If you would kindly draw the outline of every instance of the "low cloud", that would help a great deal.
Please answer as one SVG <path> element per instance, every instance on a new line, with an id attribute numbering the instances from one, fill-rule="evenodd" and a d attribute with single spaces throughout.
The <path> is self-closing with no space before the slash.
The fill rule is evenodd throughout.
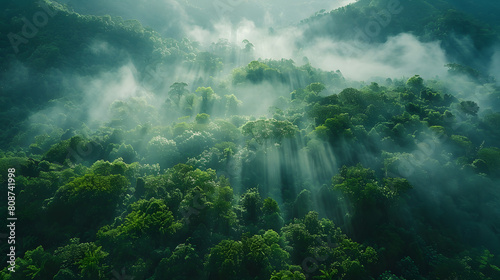
<path id="1" fill-rule="evenodd" d="M 348 42 L 342 41 L 336 41 L 328 39 L 319 39 L 309 47 L 305 48 L 302 53 L 306 56 L 313 65 L 324 70 L 333 70 L 340 69 L 344 76 L 356 80 L 366 80 L 378 76 L 395 78 L 405 76 L 407 77 L 419 74 L 425 78 L 431 78 L 436 76 L 440 76 L 446 73 L 444 66 L 447 62 L 445 53 L 440 47 L 438 42 L 433 42 L 425 43 L 418 40 L 415 36 L 403 33 L 394 37 L 390 37 L 385 43 L 379 44 L 369 44 L 352 41 Z"/>
<path id="2" fill-rule="evenodd" d="M 491 61 L 489 72 L 490 75 L 495 78 L 497 86 L 498 85 L 500 85 L 500 46 L 498 46 L 495 51 Z"/>

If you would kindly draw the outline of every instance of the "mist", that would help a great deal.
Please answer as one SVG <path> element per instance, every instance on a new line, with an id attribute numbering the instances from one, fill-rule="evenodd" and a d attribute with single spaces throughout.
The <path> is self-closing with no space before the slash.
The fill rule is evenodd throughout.
<path id="1" fill-rule="evenodd" d="M 484 23 L 475 15 L 488 13 L 479 7 L 469 14 L 464 3 L 458 4 L 462 12 L 453 11 L 454 3 L 421 0 L 337 1 L 204 1 L 156 0 L 60 1 L 56 14 L 41 25 L 42 7 L 32 0 L 4 10 L 7 21 L 0 20 L 0 31 L 20 41 L 15 54 L 11 48 L 1 48 L 0 87 L 1 120 L 0 167 L 16 171 L 19 218 L 19 235 L 31 241 L 16 245 L 20 277 L 35 268 L 46 278 L 76 279 L 78 274 L 91 279 L 110 279 L 123 266 L 138 279 L 201 279 L 205 280 L 306 279 L 498 279 L 500 275 L 500 132 L 500 53 L 497 26 Z M 96 258 L 95 266 L 86 267 L 88 255 Z M 37 261 L 38 255 L 51 261 L 51 267 Z M 28 35 L 28 22 L 38 30 Z M 2 280 L 11 269 L 5 268 L 0 273 Z M 5 214 L 8 206 L 0 205 Z"/>
<path id="2" fill-rule="evenodd" d="M 203 48 L 207 49 L 221 39 L 226 39 L 233 45 L 243 47 L 242 41 L 246 39 L 254 46 L 252 57 L 256 59 L 292 59 L 300 65 L 306 57 L 313 66 L 329 71 L 340 70 L 346 78 L 357 80 L 368 80 L 378 76 L 386 76 L 391 78 L 408 77 L 418 74 L 426 78 L 442 76 L 446 73 L 445 65 L 451 62 L 442 48 L 439 41 L 424 42 L 412 34 L 402 33 L 388 38 L 386 42 L 381 43 L 320 37 L 304 44 L 305 27 L 293 24 L 314 14 L 323 9 L 328 12 L 337 8 L 351 4 L 356 1 L 342 1 L 333 3 L 329 1 L 289 2 L 285 5 L 278 2 L 273 3 L 237 1 L 226 3 L 222 1 L 210 2 L 200 2 L 152 1 L 146 5 L 144 1 L 133 1 L 125 3 L 109 1 L 91 4 L 74 3 L 70 1 L 66 3 L 78 12 L 90 12 L 121 16 L 127 19 L 137 19 L 145 26 L 152 27 L 164 35 L 179 38 L 185 37 L 200 43 Z M 455 38 L 455 44 L 461 53 L 474 51 L 470 38 Z M 238 67 L 250 61 L 244 59 Z"/>
<path id="3" fill-rule="evenodd" d="M 144 1 L 82 1 L 62 0 L 58 2 L 66 4 L 78 13 L 119 16 L 125 19 L 137 19 L 144 25 L 154 29 L 167 37 L 181 38 L 192 29 L 201 28 L 215 31 L 219 22 L 226 21 L 236 25 L 243 20 L 249 20 L 255 22 L 259 28 L 281 27 L 293 24 L 314 14 L 321 10 L 329 11 L 356 1 L 354 0 L 328 1 L 324 0 L 308 1 L 275 1 L 271 2 L 260 0 L 251 2 L 242 0 L 234 1 L 218 1 L 210 2 L 197 0 L 193 1 L 164 0 Z"/>
<path id="4" fill-rule="evenodd" d="M 489 71 L 489 74 L 495 78 L 497 85 L 499 85 L 500 81 L 500 47 L 498 47 L 495 52 L 492 58 Z"/>
<path id="5" fill-rule="evenodd" d="M 300 65 L 306 60 L 316 67 L 329 71 L 340 70 L 345 77 L 354 80 L 368 80 L 380 76 L 393 78 L 408 77 L 418 74 L 426 78 L 432 78 L 438 76 L 444 76 L 447 72 L 445 65 L 451 62 L 442 48 L 439 41 L 425 42 L 411 34 L 403 33 L 390 37 L 383 43 L 370 42 L 359 40 L 344 40 L 332 38 L 321 37 L 305 43 L 304 28 L 297 26 L 271 29 L 261 26 L 251 19 L 245 18 L 235 23 L 225 19 L 214 23 L 212 29 L 206 29 L 200 26 L 196 26 L 185 34 L 191 39 L 200 42 L 204 47 L 214 43 L 213 38 L 223 38 L 234 44 L 242 46 L 242 40 L 248 40 L 254 46 L 252 54 L 254 59 L 292 59 Z"/>

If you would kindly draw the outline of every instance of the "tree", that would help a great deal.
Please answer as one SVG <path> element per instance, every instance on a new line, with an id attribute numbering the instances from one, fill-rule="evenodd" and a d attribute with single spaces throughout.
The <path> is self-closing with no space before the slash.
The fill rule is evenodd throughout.
<path id="1" fill-rule="evenodd" d="M 280 230 L 284 223 L 278 203 L 273 199 L 269 197 L 269 198 L 264 199 L 263 204 L 261 209 L 263 214 L 261 218 L 262 224 L 263 229 L 272 229 L 276 231 Z"/>
<path id="2" fill-rule="evenodd" d="M 189 85 L 183 82 L 174 82 L 170 87 L 169 94 L 171 97 L 172 98 L 178 102 L 182 96 L 190 92 L 185 88 Z"/>
<path id="3" fill-rule="evenodd" d="M 80 243 L 80 238 L 70 238 L 69 243 L 61 247 L 58 247 L 54 252 L 54 256 L 59 260 L 61 269 L 69 269 L 70 271 L 77 272 L 78 268 L 78 264 L 80 260 L 84 258 L 85 254 L 90 250 L 94 248 L 95 250 L 95 243 Z"/>
<path id="4" fill-rule="evenodd" d="M 241 241 L 227 240 L 222 240 L 221 242 L 211 249 L 208 258 L 207 265 L 207 269 L 209 273 L 209 277 L 208 279 L 212 280 L 219 279 L 223 279 L 232 280 L 241 279 L 242 268 L 244 253 L 243 249 L 243 245 Z"/>
<path id="5" fill-rule="evenodd" d="M 406 179 L 400 178 L 384 178 L 382 184 L 375 176 L 375 172 L 368 168 L 363 168 L 361 164 L 350 167 L 343 166 L 338 174 L 332 178 L 333 190 L 340 190 L 348 204 L 352 206 L 352 224 L 359 235 L 367 234 L 367 229 L 373 225 L 381 222 L 387 218 L 387 212 L 395 201 L 404 193 L 412 188 Z"/>
<path id="6" fill-rule="evenodd" d="M 225 95 L 226 103 L 226 116 L 230 116 L 235 115 L 237 114 L 242 103 L 240 100 L 238 100 L 234 94 L 230 94 L 232 95 Z"/>
<path id="7" fill-rule="evenodd" d="M 415 75 L 407 80 L 406 84 L 411 91 L 415 94 L 418 95 L 424 88 L 424 81 L 419 75 Z"/>
<path id="8" fill-rule="evenodd" d="M 172 237 L 182 226 L 181 222 L 176 221 L 173 214 L 168 208 L 163 199 L 158 199 L 152 198 L 148 200 L 142 199 L 130 205 L 127 215 L 112 225 L 107 225 L 100 228 L 97 234 L 97 238 L 102 245 L 110 250 L 112 256 L 119 261 L 126 261 L 137 256 L 147 257 L 156 248 L 169 245 L 173 242 Z"/>
<path id="9" fill-rule="evenodd" d="M 495 147 L 491 147 L 493 148 L 484 148 L 478 151 L 478 159 L 484 161 L 487 167 L 488 173 L 489 175 L 497 177 L 500 176 L 500 149 Z"/>
<path id="10" fill-rule="evenodd" d="M 105 176 L 114 175 L 125 175 L 129 169 L 128 165 L 124 163 L 121 159 L 118 159 L 112 162 L 100 160 L 95 162 L 94 163 L 91 167 L 89 173 L 93 173 L 93 174 Z"/>
<path id="11" fill-rule="evenodd" d="M 129 145 L 127 145 L 123 143 L 117 148 L 115 147 L 111 152 L 109 158 L 110 156 L 110 160 L 115 160 L 119 158 L 122 158 L 124 162 L 131 163 L 136 160 L 137 154 L 129 143 Z"/>
<path id="12" fill-rule="evenodd" d="M 312 201 L 311 192 L 308 190 L 304 189 L 298 194 L 296 199 L 293 205 L 293 217 L 296 218 L 302 218 L 311 210 L 312 206 Z"/>
<path id="13" fill-rule="evenodd" d="M 286 270 L 274 271 L 270 279 L 271 280 L 306 280 L 306 276 L 298 269 L 292 271 L 290 270 Z"/>
<path id="14" fill-rule="evenodd" d="M 200 66 L 200 68 L 208 74 L 210 75 L 214 75 L 222 69 L 223 65 L 222 60 L 214 55 L 214 54 L 207 52 L 201 52 L 199 53 L 198 53 L 195 59 L 196 63 Z"/>
<path id="15" fill-rule="evenodd" d="M 306 88 L 306 90 L 317 95 L 326 88 L 324 84 L 320 83 L 310 83 Z"/>
<path id="16" fill-rule="evenodd" d="M 216 100 L 220 99 L 220 97 L 215 93 L 211 87 L 199 87 L 196 91 L 197 94 L 201 95 L 202 98 L 200 112 L 210 114 L 212 111 Z"/>
<path id="17" fill-rule="evenodd" d="M 264 120 L 252 121 L 247 123 L 242 127 L 243 135 L 252 137 L 254 139 L 260 144 L 264 143 L 268 140 L 272 140 L 273 142 L 280 143 L 282 139 L 287 138 L 291 138 L 295 136 L 298 131 L 298 127 L 288 121 L 280 121 L 273 119 Z"/>
<path id="18" fill-rule="evenodd" d="M 448 68 L 448 72 L 452 74 L 459 75 L 464 75 L 476 80 L 477 81 L 479 81 L 484 76 L 479 71 L 471 67 L 455 63 L 451 63 L 444 66 Z"/>
<path id="19" fill-rule="evenodd" d="M 377 181 L 373 170 L 363 168 L 359 163 L 357 166 L 351 167 L 343 166 L 340 170 L 339 174 L 335 175 L 332 179 L 334 189 L 340 190 L 354 207 L 359 211 L 374 207 L 375 205 L 383 200 L 384 194 L 383 190 Z"/>
<path id="20" fill-rule="evenodd" d="M 261 211 L 262 204 L 262 200 L 259 193 L 257 189 L 253 188 L 246 191 L 241 197 L 241 206 L 243 210 L 243 217 L 246 222 L 255 224 L 260 218 L 262 213 Z"/>
<path id="21" fill-rule="evenodd" d="M 244 237 L 242 241 L 244 253 L 244 264 L 246 271 L 251 278 L 268 279 L 271 275 L 272 271 L 278 270 L 286 268 L 289 257 L 289 254 L 281 248 L 279 244 L 280 240 L 279 236 L 275 231 L 270 230 L 261 235 L 257 235 L 247 238 Z"/>
<path id="22" fill-rule="evenodd" d="M 348 114 L 344 113 L 342 114 L 336 115 L 331 118 L 326 119 L 324 124 L 320 125 L 315 128 L 315 133 L 322 139 L 330 140 L 331 141 L 336 142 L 342 139 L 348 139 L 353 136 L 351 130 L 352 124 Z"/>
<path id="23" fill-rule="evenodd" d="M 23 257 L 19 257 L 15 260 L 16 264 L 15 272 L 11 272 L 6 269 L 0 272 L 0 276 L 3 279 L 14 279 L 12 280 L 21 279 L 52 279 L 57 272 L 59 267 L 60 263 L 53 255 L 45 251 L 41 245 L 34 249 L 26 251 Z"/>
<path id="24" fill-rule="evenodd" d="M 242 243 L 244 252 L 244 264 L 246 269 L 251 278 L 258 277 L 262 279 L 265 279 L 269 277 L 271 271 L 270 270 L 268 257 L 271 252 L 270 246 L 265 243 L 264 238 L 260 235 L 256 235 L 249 238 L 244 238 Z"/>
<path id="25" fill-rule="evenodd" d="M 82 275 L 89 279 L 103 279 L 107 271 L 108 266 L 103 263 L 105 259 L 109 254 L 103 251 L 101 246 L 97 247 L 96 245 L 92 244 L 93 246 L 87 249 L 87 250 L 84 254 L 83 258 L 77 262 L 79 268 Z"/>
<path id="26" fill-rule="evenodd" d="M 246 53 L 250 53 L 254 50 L 254 46 L 249 40 L 245 39 L 241 42 L 244 44 L 245 44 L 244 50 Z"/>
<path id="27" fill-rule="evenodd" d="M 423 89 L 421 92 L 421 98 L 428 101 L 433 104 L 440 104 L 443 100 L 443 98 L 440 93 L 434 92 L 432 90 L 428 89 Z"/>
<path id="28" fill-rule="evenodd" d="M 80 136 L 76 136 L 53 145 L 44 155 L 43 159 L 55 163 L 62 164 L 66 162 L 73 163 L 78 163 L 84 161 L 89 161 L 94 160 L 100 156 L 103 151 L 102 146 L 98 143 L 91 141 L 87 140 Z"/>
<path id="29" fill-rule="evenodd" d="M 472 152 L 473 146 L 472 142 L 466 137 L 461 135 L 452 135 L 450 139 L 451 140 L 452 148 L 453 153 L 458 156 L 467 156 Z"/>
<path id="30" fill-rule="evenodd" d="M 203 272 L 203 261 L 198 255 L 194 246 L 190 244 L 180 244 L 175 249 L 171 256 L 162 259 L 156 269 L 155 276 L 156 279 L 170 279 L 175 280 L 198 279 L 202 278 Z"/>
<path id="31" fill-rule="evenodd" d="M 352 88 L 346 88 L 339 93 L 338 97 L 341 102 L 345 105 L 363 105 L 362 94 L 359 90 Z"/>
<path id="32" fill-rule="evenodd" d="M 178 161 L 180 155 L 178 151 L 177 144 L 174 140 L 170 140 L 165 138 L 161 136 L 155 136 L 148 142 L 147 147 L 146 162 L 152 164 L 159 163 L 163 169 L 169 168 L 172 164 Z"/>
<path id="33" fill-rule="evenodd" d="M 203 114 L 198 114 L 195 119 L 197 124 L 202 124 L 200 125 L 208 124 L 210 121 L 210 115 L 209 115 L 205 113 L 201 113 Z"/>
<path id="34" fill-rule="evenodd" d="M 300 264 L 304 259 L 308 257 L 308 250 L 310 246 L 312 246 L 315 238 L 307 229 L 305 225 L 299 220 L 295 220 L 294 223 L 287 225 L 282 228 L 282 233 L 284 238 L 289 244 L 290 248 L 290 252 L 292 263 Z"/>
<path id="35" fill-rule="evenodd" d="M 178 152 L 185 158 L 194 157 L 198 155 L 213 144 L 215 140 L 212 133 L 205 131 L 201 131 L 186 130 L 180 135 L 179 135 L 174 139 L 177 144 Z"/>
<path id="36" fill-rule="evenodd" d="M 477 103 L 472 101 L 461 101 L 459 105 L 459 110 L 464 113 L 467 114 L 474 116 L 477 116 L 478 110 L 479 112 L 479 107 Z"/>
<path id="37" fill-rule="evenodd" d="M 390 272 L 392 271 L 385 271 L 384 273 L 379 276 L 378 280 L 405 280 L 404 278 L 400 278 L 395 275 Z"/>
<path id="38" fill-rule="evenodd" d="M 48 205 L 49 214 L 58 222 L 62 225 L 69 223 L 79 229 L 86 229 L 94 227 L 98 225 L 103 221 L 109 220 L 113 217 L 114 211 L 119 201 L 129 184 L 128 180 L 123 175 L 110 175 L 106 176 L 91 174 L 86 174 L 59 188 Z M 94 218 L 99 216 L 99 219 Z"/>
<path id="39" fill-rule="evenodd" d="M 149 200 L 140 200 L 131 205 L 132 211 L 126 216 L 124 221 L 117 229 L 122 232 L 128 234 L 133 238 L 137 238 L 144 234 L 154 237 L 158 237 L 162 235 L 172 235 L 180 227 L 179 223 L 175 221 L 172 213 L 165 204 L 165 202 L 161 199 L 152 198 Z"/>
<path id="40" fill-rule="evenodd" d="M 247 65 L 246 70 L 246 79 L 253 83 L 258 83 L 264 80 L 264 71 L 270 67 L 265 64 L 257 61 L 252 61 Z"/>

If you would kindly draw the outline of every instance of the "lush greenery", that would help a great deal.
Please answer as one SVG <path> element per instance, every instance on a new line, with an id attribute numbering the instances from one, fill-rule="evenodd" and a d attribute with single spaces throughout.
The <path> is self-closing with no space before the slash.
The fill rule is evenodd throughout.
<path id="1" fill-rule="evenodd" d="M 330 12 L 321 12 L 301 22 L 307 29 L 306 35 L 309 40 L 320 37 L 331 36 L 341 39 L 361 39 L 367 42 L 385 42 L 390 36 L 394 36 L 403 32 L 408 32 L 416 35 L 424 41 L 430 41 L 439 40 L 451 60 L 471 65 L 479 69 L 487 64 L 486 58 L 499 38 L 500 23 L 495 15 L 500 11 L 498 5 L 487 0 L 476 1 L 460 0 L 421 0 L 417 1 L 411 0 L 360 0 L 355 3 Z M 467 53 L 467 47 L 471 47 L 475 50 Z M 467 42 L 468 46 L 464 48 L 464 40 L 471 40 Z"/>
<path id="2" fill-rule="evenodd" d="M 500 88 L 493 79 L 468 65 L 450 64 L 447 79 L 425 79 L 418 75 L 362 82 L 345 79 L 340 71 L 322 71 L 305 61 L 301 66 L 292 60 L 252 59 L 252 45 L 247 39 L 242 48 L 220 40 L 205 51 L 196 41 L 167 39 L 137 22 L 114 17 L 80 15 L 55 2 L 45 1 L 57 13 L 15 55 L 6 35 L 0 38 L 1 78 L 0 96 L 1 100 L 0 185 L 7 186 L 7 169 L 16 168 L 16 271 L 0 270 L 0 279 L 127 279 L 127 275 L 139 279 L 409 279 L 500 279 Z M 40 11 L 40 2 L 18 1 L 4 4 L 0 25 L 0 34 L 19 33 L 23 25 L 22 17 Z M 133 63 L 132 79 L 138 94 L 124 97 L 113 92 L 125 92 L 130 85 L 104 90 L 103 84 L 115 83 L 123 68 Z M 424 35 L 435 36 L 463 16 L 451 10 L 431 26 L 426 24 Z M 480 52 L 491 42 L 495 27 L 483 26 L 474 39 Z M 363 1 L 331 13 L 332 19 L 336 14 L 367 13 L 381 0 L 358 11 Z M 93 107 L 100 94 L 116 97 L 98 114 Z M 385 32 L 419 31 L 405 25 L 395 24 Z M 323 13 L 301 24 L 313 26 L 331 15 Z M 408 5 L 431 5 L 426 1 L 401 1 Z M 1 203 L 0 212 L 6 221 L 8 203 Z M 187 74 L 185 80 L 174 76 L 177 70 Z M 0 251 L 8 252 L 10 245 L 2 241 Z M 473 29 L 481 24 L 471 20 L 468 26 Z M 7 263 L 7 255 L 2 253 L 1 262 Z M 245 61 L 241 66 L 232 56 Z M 413 27 L 423 27 L 416 19 Z"/>

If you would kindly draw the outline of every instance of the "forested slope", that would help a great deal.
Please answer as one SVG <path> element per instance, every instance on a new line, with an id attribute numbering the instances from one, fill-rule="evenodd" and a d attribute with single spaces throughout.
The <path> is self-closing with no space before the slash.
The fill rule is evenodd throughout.
<path id="1" fill-rule="evenodd" d="M 331 37 L 343 40 L 360 40 L 366 42 L 384 42 L 390 37 L 402 33 L 411 33 L 426 41 L 440 41 L 441 45 L 451 60 L 480 69 L 488 65 L 497 43 L 500 25 L 500 20 L 492 14 L 499 13 L 499 6 L 489 1 L 459 1 L 450 1 L 376 0 L 360 0 L 337 10 L 321 13 L 300 22 L 305 29 L 306 38 L 310 40 L 320 37 Z"/>
<path id="2" fill-rule="evenodd" d="M 359 82 L 345 77 L 341 71 L 324 71 L 304 60 L 301 64 L 290 59 L 256 59 L 253 44 L 246 40 L 240 45 L 216 38 L 208 48 L 187 39 L 169 39 L 135 21 L 108 16 L 83 15 L 55 2 L 18 1 L 3 4 L 1 22 L 1 111 L 0 182 L 15 195 L 16 245 L 15 273 L 10 271 L 9 256 L 4 253 L 0 259 L 5 265 L 0 272 L 0 279 L 325 279 L 500 279 L 500 88 L 494 78 L 469 65 L 449 64 L 446 76 L 423 79 L 417 72 L 408 77 L 382 77 Z M 437 15 L 447 22 L 448 2 L 401 1 L 408 13 L 382 32 L 382 37 L 410 31 L 430 40 L 457 24 L 443 28 L 411 23 L 410 14 L 424 18 Z M 384 1 L 363 1 L 304 21 L 300 25 L 313 29 L 344 17 L 361 24 L 369 21 L 370 11 L 388 3 Z M 496 28 L 472 19 L 476 14 L 465 15 L 449 12 L 481 29 L 465 31 L 478 36 L 475 55 L 482 56 L 495 39 Z M 13 48 L 9 34 L 23 35 L 24 18 L 31 20 L 34 14 L 49 9 L 54 13 L 29 41 Z M 1 196 L 0 212 L 5 221 L 10 211 L 6 189 Z M 0 251 L 9 253 L 11 244 L 5 243 L 7 230 L 0 230 Z M 415 15 L 409 11 L 411 7 L 423 12 Z M 334 30 L 335 36 L 349 36 Z"/>

